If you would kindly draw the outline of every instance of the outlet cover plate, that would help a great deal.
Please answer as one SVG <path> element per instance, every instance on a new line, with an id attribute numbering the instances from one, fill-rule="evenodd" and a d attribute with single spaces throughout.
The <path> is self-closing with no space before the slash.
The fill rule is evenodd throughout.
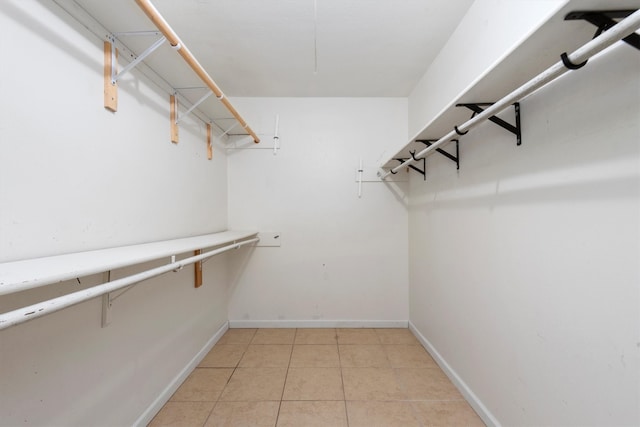
<path id="1" fill-rule="evenodd" d="M 281 247 L 281 232 L 261 232 L 257 234 L 260 240 L 256 245 L 258 247 Z"/>

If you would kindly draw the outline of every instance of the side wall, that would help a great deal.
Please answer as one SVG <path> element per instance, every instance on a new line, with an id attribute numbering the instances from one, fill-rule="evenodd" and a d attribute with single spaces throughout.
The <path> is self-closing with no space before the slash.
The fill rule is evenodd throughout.
<path id="1" fill-rule="evenodd" d="M 379 325 L 406 325 L 408 317 L 407 247 L 407 219 L 406 201 L 396 195 L 394 188 L 408 183 L 390 184 L 391 188 L 380 182 L 364 182 L 362 188 L 362 197 L 358 199 L 358 186 L 355 180 L 360 157 L 367 176 L 374 173 L 384 146 L 391 141 L 406 140 L 407 99 L 276 98 L 241 98 L 233 100 L 263 136 L 262 149 L 229 150 L 229 202 L 230 226 L 238 229 L 249 228 L 280 233 L 281 247 L 256 248 L 241 278 L 235 282 L 229 309 L 230 325 L 295 325 L 318 326 L 361 324 L 366 321 L 377 321 Z M 275 114 L 279 114 L 279 134 L 281 149 L 275 156 L 272 151 Z"/>
<path id="2" fill-rule="evenodd" d="M 489 122 L 461 138 L 461 164 L 459 173 L 437 155 L 429 158 L 427 182 L 412 178 L 410 193 L 410 321 L 457 376 L 495 418 L 486 420 L 504 425 L 639 425 L 640 373 L 639 304 L 640 142 L 640 57 L 637 51 L 621 43 L 580 70 L 570 73 L 522 101 L 523 146 L 516 148 L 513 136 Z"/>
<path id="3" fill-rule="evenodd" d="M 224 150 L 216 150 L 214 161 L 206 161 L 204 126 L 192 120 L 181 127 L 181 143 L 175 146 L 169 142 L 168 96 L 134 72 L 120 85 L 118 113 L 114 114 L 102 109 L 103 61 L 102 41 L 89 33 L 50 2 L 0 1 L 0 49 L 4 57 L 0 71 L 0 91 L 4 100 L 0 106 L 0 262 L 202 234 L 227 228 L 226 160 Z M 205 263 L 203 288 L 193 289 L 193 268 L 152 279 L 131 289 L 114 302 L 112 325 L 101 329 L 101 301 L 96 299 L 0 332 L 0 418 L 5 425 L 131 425 L 151 406 L 226 321 L 227 265 L 223 256 Z M 106 280 L 101 274 L 33 291 L 0 297 L 0 310 L 5 311 Z M 158 265 L 151 263 L 111 274 L 113 279 Z"/>

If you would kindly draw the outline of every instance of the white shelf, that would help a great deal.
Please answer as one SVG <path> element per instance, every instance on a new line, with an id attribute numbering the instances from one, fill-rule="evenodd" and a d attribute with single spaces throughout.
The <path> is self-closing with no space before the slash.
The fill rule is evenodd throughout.
<path id="1" fill-rule="evenodd" d="M 425 148 L 424 144 L 415 142 L 416 139 L 438 139 L 453 130 L 454 126 L 462 124 L 471 117 L 471 110 L 454 106 L 460 103 L 471 103 L 494 102 L 502 98 L 550 67 L 560 61 L 560 55 L 564 52 L 572 52 L 593 38 L 596 27 L 584 21 L 565 21 L 564 18 L 569 12 L 577 10 L 595 10 L 638 9 L 638 0 L 614 0 L 604 5 L 596 0 L 584 0 L 582 1 L 571 1 L 560 9 L 527 38 L 505 55 L 503 59 L 484 72 L 482 76 L 456 97 L 434 117 L 425 117 L 425 126 L 416 134 L 382 166 L 387 169 L 399 165 L 393 158 L 410 158 L 409 152 L 417 149 L 418 152 Z M 515 123 L 513 109 L 503 111 L 500 117 L 511 123 Z M 521 109 L 522 122 L 527 123 L 526 103 Z M 463 60 L 452 66 L 465 67 Z M 523 144 L 527 144 L 527 140 L 523 140 Z"/>
<path id="2" fill-rule="evenodd" d="M 244 240 L 257 235 L 257 231 L 225 231 L 223 232 L 165 241 L 82 252 L 25 260 L 4 263 L 0 263 L 0 295 L 52 284 L 75 278 L 103 272 L 192 251 L 200 249 L 204 249 Z"/>

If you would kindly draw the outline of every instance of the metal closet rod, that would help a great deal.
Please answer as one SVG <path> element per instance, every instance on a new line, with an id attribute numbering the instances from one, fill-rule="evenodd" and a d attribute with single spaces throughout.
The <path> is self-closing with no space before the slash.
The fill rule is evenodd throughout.
<path id="1" fill-rule="evenodd" d="M 549 68 L 498 101 L 482 112 L 456 128 L 432 144 L 415 155 L 415 158 L 420 158 L 439 148 L 439 147 L 471 129 L 519 101 L 543 86 L 559 77 L 570 69 L 571 64 L 578 68 L 591 57 L 618 41 L 635 32 L 640 26 L 640 9 L 590 41 L 559 62 Z M 383 179 L 403 168 L 413 164 L 416 160 L 412 158 L 386 172 L 378 171 L 378 176 Z M 565 65 L 567 57 L 569 65 Z"/>
<path id="2" fill-rule="evenodd" d="M 87 289 L 68 294 L 8 312 L 0 314 L 0 330 L 43 316 L 100 296 L 138 283 L 171 271 L 178 270 L 187 265 L 193 264 L 232 249 L 236 249 L 242 246 L 259 241 L 259 238 L 252 238 L 198 255 L 187 258 L 116 280 L 91 287 Z"/>
<path id="3" fill-rule="evenodd" d="M 250 135 L 253 139 L 255 143 L 259 143 L 260 139 L 250 127 L 226 97 L 222 91 L 180 39 L 167 22 L 153 5 L 150 0 L 135 0 L 138 5 L 154 24 L 169 42 L 178 52 L 192 69 L 225 106 L 240 124 Z"/>

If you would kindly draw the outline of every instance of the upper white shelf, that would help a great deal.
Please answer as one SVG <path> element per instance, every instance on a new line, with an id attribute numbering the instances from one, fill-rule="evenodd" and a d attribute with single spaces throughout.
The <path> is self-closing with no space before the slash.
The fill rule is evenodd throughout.
<path id="1" fill-rule="evenodd" d="M 257 235 L 257 231 L 227 231 L 223 232 L 185 238 L 135 245 L 82 252 L 25 260 L 4 263 L 0 263 L 0 295 L 43 286 L 50 284 L 133 265 L 191 251 L 203 249 L 244 240 Z"/>
<path id="2" fill-rule="evenodd" d="M 399 165 L 393 158 L 410 158 L 410 151 L 425 149 L 425 144 L 414 142 L 418 139 L 430 139 L 437 140 L 448 133 L 471 117 L 471 111 L 465 108 L 456 107 L 456 104 L 494 102 L 502 98 L 550 67 L 560 61 L 560 55 L 564 52 L 572 52 L 593 38 L 596 28 L 590 23 L 580 20 L 565 21 L 565 17 L 569 12 L 579 10 L 596 10 L 603 9 L 612 10 L 639 9 L 640 3 L 636 0 L 613 0 L 604 5 L 600 2 L 590 0 L 570 1 L 543 23 L 525 39 L 504 54 L 502 59 L 491 66 L 474 82 L 455 97 L 433 117 L 424 117 L 424 126 L 388 160 L 381 166 L 388 169 Z M 509 122 L 514 123 L 513 109 L 506 110 L 500 116 Z M 522 122 L 526 123 L 526 103 L 521 110 Z M 454 66 L 465 67 L 463 58 Z"/>

